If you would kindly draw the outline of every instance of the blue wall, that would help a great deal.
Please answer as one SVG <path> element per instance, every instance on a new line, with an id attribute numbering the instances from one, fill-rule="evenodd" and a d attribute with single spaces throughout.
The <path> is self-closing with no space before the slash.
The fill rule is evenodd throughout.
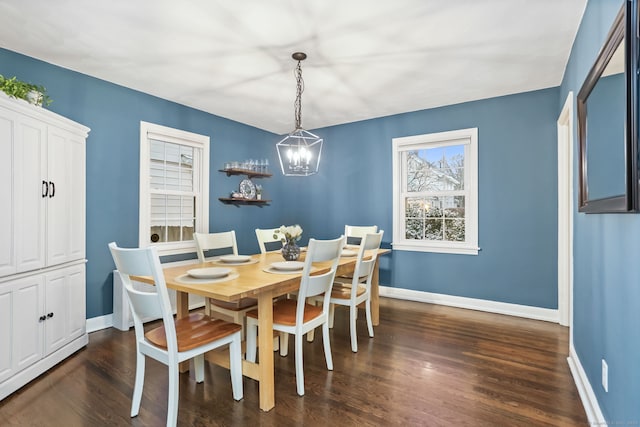
<path id="1" fill-rule="evenodd" d="M 574 306 L 573 325 L 574 347 L 598 400 L 601 409 L 608 422 L 617 425 L 640 422 L 640 284 L 640 215 L 626 214 L 587 214 L 577 213 L 577 207 L 574 219 Z M 589 0 L 579 31 L 576 38 L 561 87 L 559 105 L 563 104 L 569 91 L 577 94 L 601 47 L 623 1 L 599 0 Z M 601 385 L 601 361 L 604 357 L 609 365 L 609 390 L 607 394 Z M 577 146 L 574 140 L 575 182 L 574 191 L 577 197 Z"/>
<path id="2" fill-rule="evenodd" d="M 316 130 L 326 140 L 321 173 L 309 180 L 292 195 L 289 203 L 297 205 L 300 216 L 313 235 L 327 235 L 342 232 L 344 224 L 376 224 L 385 230 L 384 242 L 392 242 L 392 138 L 413 135 L 474 127 L 479 127 L 479 245 L 482 249 L 477 256 L 396 251 L 381 262 L 381 281 L 395 287 L 548 308 L 557 308 L 557 154 L 556 131 L 558 88 L 554 88 L 398 115 Z"/>
<path id="3" fill-rule="evenodd" d="M 138 233 L 138 201 L 139 121 L 144 120 L 211 136 L 211 201 L 210 222 L 212 231 L 234 228 L 239 232 L 240 252 L 257 251 L 252 228 L 298 223 L 304 228 L 303 244 L 310 236 L 328 238 L 342 234 L 345 224 L 377 224 L 385 230 L 385 245 L 392 241 L 391 139 L 395 137 L 473 127 L 479 127 L 479 242 L 482 249 L 478 256 L 398 252 L 381 260 L 381 282 L 395 287 L 548 308 L 557 308 L 556 223 L 557 200 L 556 167 L 556 128 L 558 88 L 514 95 L 371 120 L 316 130 L 325 140 L 321 173 L 307 178 L 284 178 L 278 173 L 263 183 L 273 206 L 263 208 L 224 206 L 215 199 L 237 185 L 237 181 L 215 171 L 225 161 L 269 156 L 272 165 L 276 165 L 275 135 L 0 49 L 0 73 L 45 85 L 54 101 L 50 109 L 92 128 L 87 145 L 87 198 L 88 318 L 112 313 L 111 262 L 106 245 L 112 239 L 123 245 L 136 245 Z"/>
<path id="4" fill-rule="evenodd" d="M 277 201 L 273 206 L 261 208 L 251 206 L 239 208 L 221 203 L 216 198 L 227 195 L 238 186 L 240 179 L 217 172 L 225 161 L 268 157 L 273 166 L 277 160 L 274 145 L 278 139 L 276 135 L 100 80 L 0 49 L 0 74 L 9 77 L 16 75 L 19 79 L 44 85 L 53 101 L 49 109 L 91 128 L 87 143 L 87 306 L 87 318 L 113 313 L 112 296 L 112 272 L 114 265 L 106 245 L 111 241 L 126 246 L 138 246 L 139 136 L 139 121 L 146 121 L 210 136 L 210 190 L 211 194 L 210 219 L 210 231 L 221 231 L 234 228 L 238 231 L 238 243 L 240 252 L 258 252 L 254 231 L 255 227 L 271 227 L 280 225 L 280 216 Z M 278 199 L 283 177 L 276 176 L 263 182 L 266 198 Z"/>

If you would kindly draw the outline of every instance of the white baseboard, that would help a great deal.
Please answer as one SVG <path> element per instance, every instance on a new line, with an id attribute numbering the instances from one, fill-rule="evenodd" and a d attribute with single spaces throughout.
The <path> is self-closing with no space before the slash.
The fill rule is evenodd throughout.
<path id="1" fill-rule="evenodd" d="M 597 426 L 607 426 L 607 423 L 600 409 L 596 396 L 583 368 L 573 345 L 572 343 L 570 346 L 570 355 L 567 359 L 571 372 L 588 419 L 590 425 Z"/>
<path id="2" fill-rule="evenodd" d="M 449 306 L 508 315 L 546 321 L 555 323 L 559 323 L 559 314 L 557 309 L 550 309 L 507 303 L 441 294 L 381 286 L 380 287 L 380 296 Z"/>
<path id="3" fill-rule="evenodd" d="M 109 328 L 113 326 L 113 314 L 110 314 L 87 319 L 86 323 L 86 327 L 87 333 L 89 333 L 104 329 Z"/>

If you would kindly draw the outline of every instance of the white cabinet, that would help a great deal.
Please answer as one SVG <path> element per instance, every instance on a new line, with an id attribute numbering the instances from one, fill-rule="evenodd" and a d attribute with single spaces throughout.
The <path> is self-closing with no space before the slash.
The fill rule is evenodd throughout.
<path id="1" fill-rule="evenodd" d="M 0 176 L 13 185 L 0 186 L 0 199 L 7 203 L 0 214 L 0 277 L 82 259 L 85 255 L 85 140 L 88 130 L 40 108 L 42 115 L 35 114 L 27 115 L 6 107 L 15 106 L 3 103 L 6 99 L 0 98 Z M 56 119 L 47 121 L 42 119 Z"/>
<path id="2" fill-rule="evenodd" d="M 0 198 L 3 202 L 0 217 L 0 400 L 82 347 L 87 344 L 85 303 L 85 143 L 89 129 L 43 108 L 10 98 L 0 91 L 0 182 L 7 184 L 0 186 Z"/>

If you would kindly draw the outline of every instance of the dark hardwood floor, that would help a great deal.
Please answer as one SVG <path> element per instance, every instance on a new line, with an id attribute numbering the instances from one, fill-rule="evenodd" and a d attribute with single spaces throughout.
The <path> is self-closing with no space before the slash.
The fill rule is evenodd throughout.
<path id="1" fill-rule="evenodd" d="M 313 426 L 317 425 L 364 426 L 573 426 L 589 425 L 566 361 L 568 350 L 568 330 L 555 324 L 454 308 L 382 298 L 381 303 L 381 325 L 375 328 L 375 338 L 368 339 L 363 311 L 358 319 L 359 353 L 351 353 L 348 330 L 348 312 L 338 309 L 331 337 L 334 371 L 327 372 L 322 349 L 322 335 L 317 333 L 315 342 L 304 344 L 305 397 L 296 395 L 293 341 L 287 358 L 276 357 L 276 407 L 267 414 L 259 410 L 257 382 L 244 378 L 244 399 L 236 403 L 232 398 L 228 370 L 207 363 L 204 384 L 196 384 L 192 375 L 181 374 L 178 424 L 182 426 Z M 108 329 L 92 333 L 87 347 L 0 403 L 0 426 L 162 426 L 166 423 L 167 370 L 164 365 L 148 359 L 140 415 L 134 419 L 129 417 L 135 369 L 135 333 Z"/>

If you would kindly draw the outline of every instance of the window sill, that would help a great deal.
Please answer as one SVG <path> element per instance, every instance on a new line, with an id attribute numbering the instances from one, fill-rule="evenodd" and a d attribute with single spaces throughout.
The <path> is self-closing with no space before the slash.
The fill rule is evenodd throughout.
<path id="1" fill-rule="evenodd" d="M 392 243 L 393 251 L 400 251 L 426 252 L 437 253 L 456 254 L 469 255 L 477 255 L 481 248 L 474 246 L 444 246 L 419 244 L 404 242 L 400 243 Z"/>

